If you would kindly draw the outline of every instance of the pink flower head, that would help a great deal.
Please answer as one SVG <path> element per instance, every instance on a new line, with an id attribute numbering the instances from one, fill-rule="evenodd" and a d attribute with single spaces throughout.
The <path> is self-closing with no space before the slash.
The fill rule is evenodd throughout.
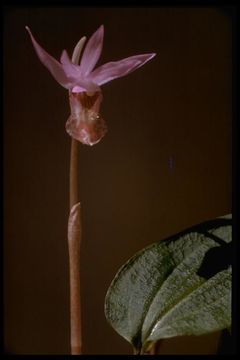
<path id="1" fill-rule="evenodd" d="M 155 53 L 137 55 L 126 58 L 119 61 L 109 62 L 96 68 L 95 67 L 102 52 L 104 29 L 102 24 L 95 33 L 91 37 L 87 43 L 79 63 L 80 54 L 86 38 L 81 38 L 74 50 L 71 60 L 66 51 L 63 51 L 59 62 L 49 54 L 37 43 L 28 27 L 26 27 L 31 39 L 36 52 L 40 60 L 47 68 L 58 83 L 65 88 L 69 90 L 69 94 L 71 114 L 66 124 L 66 130 L 70 136 L 84 144 L 93 145 L 100 141 L 105 134 L 107 130 L 105 123 L 99 113 L 100 106 L 102 99 L 102 95 L 100 86 L 110 81 L 128 74 L 140 67 L 155 56 Z"/>

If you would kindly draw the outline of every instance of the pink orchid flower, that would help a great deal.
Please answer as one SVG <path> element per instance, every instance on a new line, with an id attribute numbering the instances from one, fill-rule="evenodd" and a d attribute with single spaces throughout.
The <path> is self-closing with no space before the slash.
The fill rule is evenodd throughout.
<path id="1" fill-rule="evenodd" d="M 105 123 L 99 112 L 100 106 L 102 99 L 102 94 L 100 86 L 117 78 L 127 75 L 143 65 L 155 56 L 155 53 L 135 55 L 115 62 L 109 62 L 96 68 L 95 67 L 102 52 L 104 29 L 102 24 L 95 33 L 91 37 L 88 42 L 82 55 L 80 63 L 79 62 L 80 54 L 86 38 L 81 38 L 74 50 L 71 61 L 65 49 L 63 51 L 59 62 L 49 54 L 37 43 L 28 27 L 26 27 L 31 39 L 36 52 L 40 60 L 47 68 L 58 83 L 65 88 L 69 90 L 69 95 L 71 114 L 66 124 L 66 130 L 70 136 L 84 144 L 91 145 L 98 143 L 105 134 L 107 130 Z"/>

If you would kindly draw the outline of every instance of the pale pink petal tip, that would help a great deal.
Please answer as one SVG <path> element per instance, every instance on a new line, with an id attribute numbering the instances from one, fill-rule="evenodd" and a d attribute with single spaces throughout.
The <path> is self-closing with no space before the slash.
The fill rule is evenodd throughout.
<path id="1" fill-rule="evenodd" d="M 156 53 L 152 53 L 150 59 L 156 56 Z"/>
<path id="2" fill-rule="evenodd" d="M 27 26 L 25 26 L 25 28 L 29 34 L 31 36 L 32 36 L 30 28 Z"/>

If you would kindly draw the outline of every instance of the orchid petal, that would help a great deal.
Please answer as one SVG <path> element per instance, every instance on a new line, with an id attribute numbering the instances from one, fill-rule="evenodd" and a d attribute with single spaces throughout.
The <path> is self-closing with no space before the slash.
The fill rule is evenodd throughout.
<path id="1" fill-rule="evenodd" d="M 73 64 L 68 55 L 66 51 L 67 50 L 63 50 L 60 61 L 65 72 L 73 85 L 71 91 L 74 87 L 75 91 L 73 92 L 92 91 L 97 91 L 99 87 L 96 85 L 90 80 L 82 76 L 82 72 L 81 71 L 80 66 Z M 76 91 L 76 86 L 78 90 Z"/>
<path id="2" fill-rule="evenodd" d="M 104 29 L 103 25 L 101 25 L 96 32 L 92 35 L 87 44 L 82 57 L 80 66 L 82 71 L 85 76 L 89 74 L 92 71 L 100 57 L 102 50 L 103 43 Z"/>
<path id="3" fill-rule="evenodd" d="M 82 37 L 77 44 L 74 49 L 72 57 L 72 63 L 77 65 L 79 63 L 79 59 L 82 51 L 82 49 L 86 40 L 86 37 Z M 78 86 L 74 86 L 72 90 L 72 91 L 77 93 L 85 91 L 86 89 L 82 87 Z"/>
<path id="4" fill-rule="evenodd" d="M 86 37 L 82 37 L 77 44 L 74 49 L 72 57 L 72 63 L 77 64 L 75 65 L 79 64 L 79 60 L 82 49 L 86 40 Z"/>
<path id="5" fill-rule="evenodd" d="M 145 54 L 132 56 L 115 62 L 110 62 L 103 65 L 94 70 L 89 76 L 94 83 L 101 85 L 106 83 L 114 79 L 119 78 L 128 74 L 134 71 L 138 68 L 142 66 L 156 55 L 154 52 L 150 54 Z"/>
<path id="6" fill-rule="evenodd" d="M 59 84 L 68 89 L 73 85 L 69 82 L 69 79 L 64 70 L 61 64 L 43 49 L 37 42 L 33 36 L 29 28 L 26 25 L 26 30 L 27 30 L 29 34 L 36 52 L 40 60 L 43 64 L 51 73 L 52 75 Z"/>
<path id="7" fill-rule="evenodd" d="M 76 79 L 77 78 L 80 76 L 81 76 L 80 66 L 74 64 L 70 59 L 66 50 L 63 50 L 62 54 L 61 55 L 60 61 L 64 70 L 64 71 L 67 75 Z"/>

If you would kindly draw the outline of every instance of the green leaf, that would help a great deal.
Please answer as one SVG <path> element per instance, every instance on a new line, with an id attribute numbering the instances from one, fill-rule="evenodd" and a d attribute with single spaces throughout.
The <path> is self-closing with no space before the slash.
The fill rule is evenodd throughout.
<path id="1" fill-rule="evenodd" d="M 160 339 L 184 335 L 198 335 L 223 329 L 231 326 L 231 267 L 228 262 L 224 262 L 221 269 L 213 270 L 210 276 L 200 276 L 205 265 L 203 259 L 208 259 L 207 255 L 211 253 L 214 257 L 214 264 L 219 256 L 225 260 L 225 256 L 213 252 L 220 249 L 226 251 L 231 242 L 231 214 L 202 224 L 194 227 L 177 235 L 151 245 L 134 255 L 117 273 L 108 290 L 105 301 L 105 316 L 114 329 L 138 350 L 146 350 L 151 343 Z"/>

